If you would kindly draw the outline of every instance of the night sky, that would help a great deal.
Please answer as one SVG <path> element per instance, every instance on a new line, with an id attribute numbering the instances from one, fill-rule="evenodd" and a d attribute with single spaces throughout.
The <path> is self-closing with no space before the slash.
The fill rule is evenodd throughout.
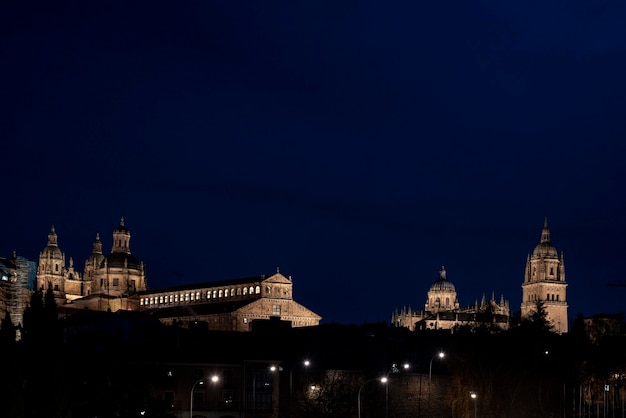
<path id="1" fill-rule="evenodd" d="M 121 216 L 132 235 L 131 252 L 146 264 L 149 288 L 270 274 L 277 270 L 293 279 L 295 300 L 324 317 L 322 323 L 388 322 L 396 307 L 423 308 L 428 288 L 444 264 L 463 306 L 493 293 L 509 300 L 513 311 L 519 310 L 526 257 L 538 243 L 547 216 L 554 246 L 565 255 L 570 322 L 579 312 L 586 316 L 623 311 L 626 287 L 607 287 L 607 283 L 624 281 L 626 111 L 626 1 L 427 2 L 423 1 L 261 1 L 29 2 L 11 0 L 0 3 L 0 150 L 2 169 L 2 221 L 0 225 L 0 256 L 20 255 L 36 260 L 54 224 L 61 248 L 81 272 L 97 231 L 108 254 Z"/>

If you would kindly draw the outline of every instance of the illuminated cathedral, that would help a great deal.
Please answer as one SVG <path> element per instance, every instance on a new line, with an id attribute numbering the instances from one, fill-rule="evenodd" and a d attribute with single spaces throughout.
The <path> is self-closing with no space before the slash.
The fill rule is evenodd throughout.
<path id="1" fill-rule="evenodd" d="M 551 241 L 551 237 L 546 218 L 541 235 L 540 242 L 535 248 L 532 254 L 527 257 L 524 279 L 522 286 L 522 297 L 521 312 L 522 318 L 526 318 L 536 310 L 538 300 L 543 304 L 547 317 L 556 333 L 568 333 L 568 306 L 566 298 L 565 266 L 563 253 L 559 254 Z"/>
<path id="2" fill-rule="evenodd" d="M 469 306 L 463 307 L 459 304 L 454 284 L 447 279 L 447 274 L 443 266 L 437 279 L 431 284 L 423 310 L 414 310 L 410 307 L 405 307 L 392 313 L 391 323 L 395 326 L 407 328 L 411 330 L 434 329 L 455 329 L 462 326 L 473 328 L 484 327 L 495 329 L 509 329 L 511 314 L 509 304 L 502 295 L 498 302 L 493 295 L 488 301 L 484 296 L 481 301 Z M 537 308 L 538 301 L 542 304 L 554 332 L 561 333 L 568 333 L 568 324 L 564 259 L 563 254 L 559 254 L 551 242 L 551 237 L 546 218 L 539 243 L 527 258 L 522 290 L 521 318 L 528 318 Z"/>
<path id="3" fill-rule="evenodd" d="M 508 329 L 510 316 L 509 303 L 502 296 L 498 302 L 493 296 L 488 300 L 483 296 L 481 301 L 469 306 L 461 307 L 457 297 L 455 285 L 447 279 L 447 273 L 443 265 L 439 272 L 439 276 L 431 285 L 427 293 L 427 298 L 423 310 L 414 310 L 409 307 L 397 310 L 392 315 L 391 322 L 393 326 L 409 328 L 411 330 L 441 329 L 452 330 L 464 326 L 472 328 L 481 327 L 504 329 Z"/>

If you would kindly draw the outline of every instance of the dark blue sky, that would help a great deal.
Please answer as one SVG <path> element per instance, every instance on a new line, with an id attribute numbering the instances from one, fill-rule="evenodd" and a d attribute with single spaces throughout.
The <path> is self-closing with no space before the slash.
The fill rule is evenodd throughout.
<path id="1" fill-rule="evenodd" d="M 626 288 L 606 287 L 606 283 L 624 280 L 626 109 L 626 3 L 617 1 L 443 2 L 322 1 L 310 2 L 78 2 L 28 3 L 13 0 L 0 4 L 0 122 L 3 192 L 0 255 L 9 256 L 13 250 L 34 260 L 45 245 L 50 225 L 56 225 L 61 248 L 81 270 L 97 231 L 110 251 L 111 233 L 123 215 L 132 234 L 132 253 L 145 262 L 150 287 L 167 286 L 188 283 L 270 274 L 277 268 L 294 279 L 294 298 L 330 322 L 354 323 L 388 321 L 394 308 L 423 308 L 428 287 L 444 264 L 464 306 L 485 295 L 503 294 L 518 311 L 525 260 L 539 240 L 544 217 L 548 216 L 554 245 L 565 254 L 570 317 L 623 310 Z"/>

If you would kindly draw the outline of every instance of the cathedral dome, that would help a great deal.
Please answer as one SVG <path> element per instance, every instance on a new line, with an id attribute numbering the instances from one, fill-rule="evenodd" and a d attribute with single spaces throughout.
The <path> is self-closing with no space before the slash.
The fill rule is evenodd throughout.
<path id="1" fill-rule="evenodd" d="M 106 260 L 108 267 L 119 268 L 123 268 L 126 264 L 129 269 L 134 269 L 138 270 L 141 269 L 141 263 L 133 256 L 131 254 L 119 252 L 113 252 L 101 262 L 103 266 Z"/>
<path id="2" fill-rule="evenodd" d="M 445 268 L 442 266 L 439 277 L 436 281 L 434 281 L 430 287 L 430 291 L 438 291 L 455 292 L 455 285 L 451 282 L 447 281 Z"/>
<path id="3" fill-rule="evenodd" d="M 558 253 L 555 247 L 549 242 L 540 242 L 535 248 L 533 252 L 533 257 L 558 257 Z"/>
<path id="4" fill-rule="evenodd" d="M 44 248 L 43 252 L 42 252 L 44 256 L 50 255 L 50 258 L 55 259 L 59 259 L 63 258 L 63 255 L 61 249 L 56 245 L 49 245 Z"/>
<path id="5" fill-rule="evenodd" d="M 444 279 L 438 279 L 434 282 L 433 282 L 430 288 L 430 291 L 455 291 L 455 287 L 454 284 Z"/>

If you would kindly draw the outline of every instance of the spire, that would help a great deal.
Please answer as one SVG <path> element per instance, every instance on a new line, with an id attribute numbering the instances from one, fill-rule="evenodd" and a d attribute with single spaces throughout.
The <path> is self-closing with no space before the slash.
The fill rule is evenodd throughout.
<path id="1" fill-rule="evenodd" d="M 48 235 L 48 245 L 51 246 L 57 246 L 58 244 L 56 231 L 54 225 L 53 227 L 52 225 L 51 230 Z"/>
<path id="2" fill-rule="evenodd" d="M 131 235 L 129 230 L 125 226 L 124 221 L 124 217 L 122 217 L 119 226 L 114 230 L 113 235 L 113 245 L 112 252 L 119 253 L 123 253 L 130 254 L 130 241 Z"/>
<path id="3" fill-rule="evenodd" d="M 446 280 L 446 273 L 445 268 L 442 264 L 441 270 L 440 268 L 440 272 L 439 279 L 442 280 Z"/>
<path id="4" fill-rule="evenodd" d="M 93 243 L 92 252 L 92 253 L 97 254 L 102 254 L 102 244 L 100 240 L 99 233 L 96 233 L 96 237 Z"/>
<path id="5" fill-rule="evenodd" d="M 540 242 L 543 243 L 550 243 L 550 230 L 549 232 L 547 217 L 544 220 L 544 224 L 543 228 Z"/>

